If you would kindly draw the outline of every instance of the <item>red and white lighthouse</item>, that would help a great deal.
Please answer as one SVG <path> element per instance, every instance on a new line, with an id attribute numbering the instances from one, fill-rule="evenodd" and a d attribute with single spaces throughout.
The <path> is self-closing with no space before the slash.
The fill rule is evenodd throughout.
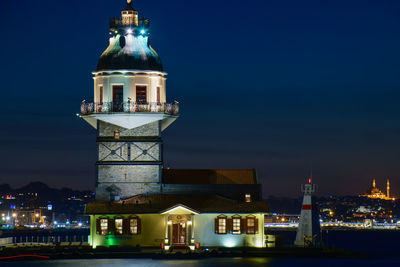
<path id="1" fill-rule="evenodd" d="M 320 231 L 320 224 L 317 206 L 316 207 L 315 201 L 312 195 L 316 190 L 315 184 L 312 184 L 312 179 L 309 179 L 307 184 L 302 185 L 302 192 L 304 192 L 303 202 L 302 206 L 300 219 L 295 242 L 295 246 L 304 247 L 313 247 L 319 245 Z"/>

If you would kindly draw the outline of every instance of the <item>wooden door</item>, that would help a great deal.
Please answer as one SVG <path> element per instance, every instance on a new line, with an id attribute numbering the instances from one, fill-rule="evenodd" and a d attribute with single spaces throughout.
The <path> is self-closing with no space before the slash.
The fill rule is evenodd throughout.
<path id="1" fill-rule="evenodd" d="M 186 242 L 186 223 L 184 222 L 180 222 L 178 223 L 173 223 L 172 228 L 173 245 L 176 246 L 185 246 Z"/>

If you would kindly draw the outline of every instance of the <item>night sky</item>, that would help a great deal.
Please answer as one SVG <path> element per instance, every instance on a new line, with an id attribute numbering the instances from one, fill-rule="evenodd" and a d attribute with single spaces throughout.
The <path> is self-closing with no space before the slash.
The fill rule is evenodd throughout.
<path id="1" fill-rule="evenodd" d="M 318 195 L 342 195 L 363 193 L 371 184 L 372 177 L 376 177 L 378 187 L 384 189 L 386 176 L 391 178 L 393 195 L 400 196 L 400 166 L 399 162 L 400 136 L 399 116 L 400 82 L 400 1 L 340 1 L 258 0 L 236 1 L 139 0 L 132 3 L 140 15 L 151 18 L 151 44 L 161 57 L 165 71 L 169 73 L 167 85 L 168 101 L 178 100 L 181 104 L 181 117 L 164 132 L 165 166 L 173 168 L 257 168 L 264 195 L 300 196 L 300 185 L 309 175 L 312 163 L 314 182 L 318 184 Z M 2 2 L 0 63 L 2 101 L 0 107 L 1 132 L 0 183 L 22 186 L 32 181 L 41 181 L 55 187 L 70 187 L 76 189 L 94 189 L 96 151 L 95 130 L 76 116 L 81 100 L 93 100 L 93 82 L 91 72 L 96 69 L 97 60 L 108 44 L 108 18 L 119 15 L 126 3 L 122 0 L 107 0 L 31 1 L 21 0 Z"/>

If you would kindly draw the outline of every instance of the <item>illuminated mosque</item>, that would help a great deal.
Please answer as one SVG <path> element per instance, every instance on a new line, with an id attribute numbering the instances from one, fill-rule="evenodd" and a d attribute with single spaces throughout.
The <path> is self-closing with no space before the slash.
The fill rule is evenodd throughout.
<path id="1" fill-rule="evenodd" d="M 80 117 L 97 130 L 96 200 L 86 206 L 85 213 L 90 216 L 91 225 L 89 242 L 93 248 L 104 246 L 158 247 L 167 250 L 173 248 L 183 248 L 193 250 L 206 247 L 267 247 L 264 229 L 264 216 L 268 210 L 267 204 L 261 200 L 262 196 L 261 187 L 255 169 L 235 170 L 184 170 L 164 168 L 163 144 L 162 133 L 180 116 L 179 102 L 167 103 L 167 93 L 166 86 L 167 74 L 164 70 L 160 57 L 150 45 L 150 19 L 141 18 L 128 0 L 126 8 L 121 11 L 121 18 L 110 19 L 109 45 L 100 57 L 96 69 L 93 73 L 94 85 L 94 102 L 81 102 Z"/>
<path id="2" fill-rule="evenodd" d="M 384 194 L 381 190 L 376 187 L 376 181 L 374 177 L 373 180 L 372 187 L 370 187 L 366 193 L 362 195 L 359 196 L 361 197 L 365 197 L 373 199 L 392 200 L 394 201 L 395 199 L 396 198 L 390 197 L 390 182 L 388 178 L 387 181 L 387 194 Z"/>

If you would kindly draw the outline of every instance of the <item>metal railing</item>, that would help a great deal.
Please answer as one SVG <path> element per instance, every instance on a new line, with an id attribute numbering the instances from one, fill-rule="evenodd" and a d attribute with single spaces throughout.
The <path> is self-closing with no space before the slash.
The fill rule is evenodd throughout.
<path id="1" fill-rule="evenodd" d="M 169 103 L 145 103 L 129 102 L 131 101 L 121 103 L 115 102 L 92 103 L 88 103 L 84 100 L 81 104 L 81 115 L 85 115 L 107 113 L 162 113 L 175 116 L 179 115 L 179 103 L 175 101 L 173 104 Z"/>

